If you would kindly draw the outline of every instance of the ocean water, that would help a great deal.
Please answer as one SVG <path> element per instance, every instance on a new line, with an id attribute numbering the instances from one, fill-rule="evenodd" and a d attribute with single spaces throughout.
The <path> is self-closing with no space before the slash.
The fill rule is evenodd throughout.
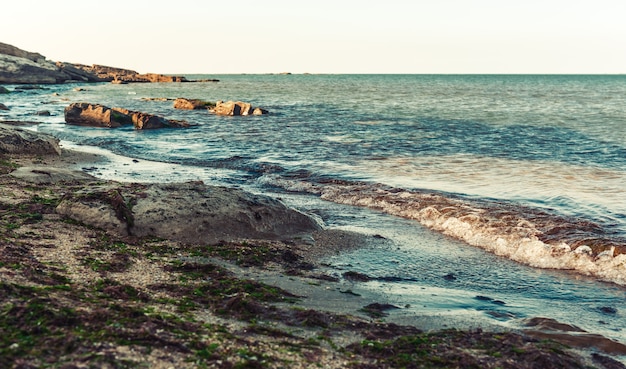
<path id="1" fill-rule="evenodd" d="M 0 119 L 36 120 L 42 123 L 31 128 L 58 136 L 67 147 L 95 148 L 112 153 L 112 165 L 92 172 L 105 178 L 140 181 L 165 181 L 195 179 L 267 193 L 319 218 L 325 226 L 384 236 L 384 246 L 353 251 L 328 259 L 330 272 L 358 271 L 376 278 L 363 286 L 381 292 L 408 309 L 405 314 L 465 315 L 512 326 L 525 317 L 547 316 L 626 342 L 626 114 L 626 76 L 374 75 L 200 75 L 187 78 L 218 78 L 218 83 L 65 85 L 1 96 L 10 111 L 0 113 Z M 135 131 L 131 128 L 97 129 L 64 125 L 63 108 L 71 102 L 92 102 L 186 120 L 196 125 L 182 130 Z M 174 110 L 171 102 L 148 99 L 178 97 L 246 101 L 271 111 L 268 116 L 218 117 L 203 111 Z M 50 110 L 51 117 L 34 116 L 38 110 Z M 148 162 L 169 163 L 152 167 Z"/>

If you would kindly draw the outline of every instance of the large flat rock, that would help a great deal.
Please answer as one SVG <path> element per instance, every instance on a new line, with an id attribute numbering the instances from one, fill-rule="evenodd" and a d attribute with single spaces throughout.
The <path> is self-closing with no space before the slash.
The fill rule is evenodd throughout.
<path id="1" fill-rule="evenodd" d="M 126 184 L 112 183 L 86 187 L 82 190 L 67 194 L 57 208 L 58 213 L 95 227 L 101 228 L 120 236 L 153 236 L 185 243 L 202 244 L 209 244 L 224 240 L 232 240 L 248 238 L 277 239 L 288 239 L 297 235 L 311 233 L 322 228 L 313 218 L 286 206 L 279 201 L 266 196 L 252 194 L 238 189 L 208 186 L 201 182 L 188 182 L 175 184 Z"/>
<path id="2" fill-rule="evenodd" d="M 35 155 L 61 155 L 61 150 L 59 144 L 59 140 L 53 136 L 3 124 L 0 124 L 0 154 L 12 154 Z"/>

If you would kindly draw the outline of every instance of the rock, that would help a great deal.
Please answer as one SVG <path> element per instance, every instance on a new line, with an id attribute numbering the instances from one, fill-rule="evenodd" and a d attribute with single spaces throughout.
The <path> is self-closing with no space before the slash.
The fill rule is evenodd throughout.
<path id="1" fill-rule="evenodd" d="M 38 53 L 28 52 L 11 45 L 3 43 L 0 43 L 0 54 L 3 54 L 16 57 L 26 59 L 35 62 L 45 61 L 45 57 Z"/>
<path id="2" fill-rule="evenodd" d="M 136 129 L 179 128 L 189 127 L 190 126 L 186 121 L 169 120 L 159 116 L 141 112 L 130 111 L 126 109 L 118 108 L 110 108 L 100 104 L 80 103 L 74 103 L 65 108 L 65 120 L 67 124 L 96 127 L 114 128 L 133 124 Z"/>
<path id="3" fill-rule="evenodd" d="M 160 97 L 144 97 L 140 99 L 144 101 L 163 101 L 163 102 L 167 101 L 171 101 L 176 100 L 172 98 Z"/>
<path id="4" fill-rule="evenodd" d="M 0 86 L 0 94 L 6 94 L 10 93 L 10 91 L 4 87 L 2 86 Z"/>
<path id="5" fill-rule="evenodd" d="M 9 174 L 12 176 L 32 183 L 41 184 L 46 184 L 66 182 L 74 182 L 97 181 L 98 179 L 88 174 L 81 171 L 67 169 L 65 168 L 57 168 L 45 166 L 34 166 L 32 167 L 20 167 Z"/>
<path id="6" fill-rule="evenodd" d="M 7 106 L 1 103 L 0 104 L 0 110 L 6 110 L 4 111 L 9 110 L 10 110 Z"/>
<path id="7" fill-rule="evenodd" d="M 61 155 L 61 150 L 59 144 L 59 140 L 52 136 L 45 134 L 21 129 L 16 127 L 0 124 L 0 153 L 35 155 Z"/>
<path id="8" fill-rule="evenodd" d="M 552 340 L 568 346 L 587 349 L 591 348 L 595 348 L 611 354 L 622 355 L 626 355 L 626 345 L 597 334 L 592 334 L 574 325 L 559 322 L 553 319 L 536 317 L 524 320 L 525 324 L 530 329 L 525 329 L 524 333 L 531 337 L 542 340 Z"/>
<path id="9" fill-rule="evenodd" d="M 51 116 L 51 112 L 47 110 L 43 110 L 41 111 L 37 111 L 35 114 L 35 115 L 40 116 Z"/>
<path id="10" fill-rule="evenodd" d="M 260 108 L 253 108 L 250 103 L 247 103 L 239 101 L 235 102 L 233 101 L 222 102 L 224 101 L 218 101 L 213 109 L 209 110 L 217 115 L 230 116 L 236 116 L 259 115 L 265 114 L 269 113 L 265 110 Z"/>
<path id="11" fill-rule="evenodd" d="M 108 82 L 108 80 L 101 78 L 94 73 L 83 69 L 78 67 L 74 64 L 65 62 L 56 62 L 56 66 L 64 72 L 68 76 L 70 80 L 84 82 Z"/>
<path id="12" fill-rule="evenodd" d="M 72 66 L 77 69 L 94 75 L 103 81 L 108 81 L 117 84 L 123 84 L 131 82 L 147 83 L 152 82 L 188 82 L 184 76 L 170 76 L 152 73 L 141 74 L 133 70 L 100 65 L 95 64 L 90 66 L 79 64 L 73 64 Z"/>
<path id="13" fill-rule="evenodd" d="M 92 226 L 101 228 L 120 236 L 153 236 L 186 243 L 199 244 L 215 243 L 221 240 L 234 240 L 244 238 L 282 239 L 319 230 L 320 226 L 311 217 L 287 207 L 282 203 L 267 196 L 255 195 L 236 189 L 207 186 L 201 181 L 175 184 L 129 184 L 125 185 L 112 183 L 102 186 L 87 187 L 82 190 L 67 194 L 56 209 L 58 213 Z"/>
<path id="14" fill-rule="evenodd" d="M 88 81 L 99 81 L 93 74 L 85 73 L 83 70 L 78 73 L 65 65 L 48 61 L 41 54 L 25 51 L 11 45 L 0 43 L 0 83 L 15 84 L 49 84 L 62 83 L 73 80 Z"/>
<path id="15" fill-rule="evenodd" d="M 81 103 L 73 103 L 64 109 L 65 120 L 67 124 L 96 127 L 100 127 L 113 128 L 131 124 L 132 122 L 127 115 L 115 111 L 105 106 L 99 104 Z"/>
<path id="16" fill-rule="evenodd" d="M 175 120 L 169 120 L 165 118 L 159 116 L 141 112 L 130 111 L 125 109 L 113 108 L 114 111 L 118 113 L 126 114 L 130 119 L 135 128 L 139 130 L 146 129 L 171 128 L 185 128 L 191 125 L 185 121 Z"/>
<path id="17" fill-rule="evenodd" d="M 182 76 L 168 76 L 154 73 L 140 74 L 135 71 L 125 69 L 96 65 L 89 66 L 81 64 L 75 64 L 63 62 L 56 62 L 49 61 L 41 54 L 25 51 L 11 45 L 0 43 L 0 83 L 15 84 L 21 83 L 28 84 L 49 84 L 64 83 L 70 81 L 89 82 L 120 81 L 120 83 L 133 82 L 189 82 Z"/>
<path id="18" fill-rule="evenodd" d="M 215 104 L 197 99 L 177 98 L 174 102 L 173 108 L 177 109 L 188 110 L 205 109 L 208 107 L 214 106 Z"/>

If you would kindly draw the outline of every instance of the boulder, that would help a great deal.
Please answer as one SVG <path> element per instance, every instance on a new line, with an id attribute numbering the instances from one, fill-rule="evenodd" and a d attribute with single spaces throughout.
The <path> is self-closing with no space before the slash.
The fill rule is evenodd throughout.
<path id="1" fill-rule="evenodd" d="M 215 107 L 209 110 L 217 115 L 230 116 L 237 116 L 258 115 L 267 114 L 268 112 L 264 109 L 252 107 L 250 103 L 247 103 L 239 101 L 229 101 L 225 102 L 221 101 L 217 101 Z"/>
<path id="2" fill-rule="evenodd" d="M 64 109 L 65 120 L 67 124 L 84 126 L 99 127 L 113 128 L 131 124 L 132 122 L 127 115 L 115 111 L 110 108 L 100 104 L 80 103 L 73 103 Z"/>
<path id="3" fill-rule="evenodd" d="M 215 106 L 212 103 L 196 99 L 177 98 L 174 102 L 173 106 L 175 109 L 190 110 L 205 109 L 208 107 Z"/>
<path id="4" fill-rule="evenodd" d="M 6 94 L 10 93 L 10 91 L 4 87 L 2 86 L 0 86 L 0 94 Z"/>
<path id="5" fill-rule="evenodd" d="M 186 121 L 169 120 L 159 116 L 141 112 L 130 111 L 126 109 L 118 108 L 110 108 L 100 104 L 82 103 L 73 103 L 66 107 L 64 112 L 65 116 L 65 120 L 67 124 L 95 127 L 110 128 L 116 128 L 125 125 L 134 125 L 135 129 L 141 130 L 146 129 L 169 128 L 182 128 L 190 126 Z"/>
<path id="6" fill-rule="evenodd" d="M 0 154 L 14 154 L 37 155 L 60 155 L 61 151 L 58 138 L 45 134 L 22 129 L 4 124 L 0 124 Z"/>
<path id="7" fill-rule="evenodd" d="M 158 237 L 186 243 L 199 244 L 209 244 L 224 240 L 233 240 L 246 238 L 283 239 L 320 230 L 320 226 L 313 218 L 288 207 L 276 200 L 266 196 L 251 194 L 238 189 L 208 186 L 201 182 L 189 182 L 174 184 L 126 184 L 112 183 L 87 187 L 82 190 L 66 194 L 56 209 L 58 213 L 89 225 L 103 229 L 120 236 Z"/>
<path id="8" fill-rule="evenodd" d="M 1 103 L 0 104 L 0 110 L 10 110 L 7 106 Z"/>

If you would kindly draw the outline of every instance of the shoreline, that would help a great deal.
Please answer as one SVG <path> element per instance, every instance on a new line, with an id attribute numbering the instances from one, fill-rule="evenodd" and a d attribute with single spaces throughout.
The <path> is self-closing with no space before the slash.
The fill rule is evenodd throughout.
<path id="1" fill-rule="evenodd" d="M 283 291 L 289 296 L 300 296 L 295 304 L 284 297 L 270 303 L 245 307 L 263 317 L 267 310 L 278 309 L 284 312 L 305 312 L 312 315 L 287 330 L 294 340 L 310 340 L 322 332 L 329 337 L 319 342 L 314 351 L 325 367 L 334 368 L 352 367 L 356 353 L 346 356 L 342 350 L 337 351 L 335 347 L 353 347 L 364 339 L 385 340 L 395 337 L 414 336 L 425 330 L 429 336 L 447 328 L 476 337 L 499 336 L 508 330 L 495 326 L 487 326 L 448 317 L 402 316 L 402 309 L 388 308 L 369 310 L 364 308 L 373 304 L 385 305 L 384 297 L 361 288 L 358 281 L 339 281 L 318 272 L 315 264 L 325 253 L 342 251 L 346 244 L 350 247 L 360 247 L 367 242 L 362 235 L 327 232 L 324 237 L 317 235 L 319 241 L 278 243 L 255 240 L 223 245 L 227 248 L 249 246 L 246 242 L 272 245 L 268 254 L 254 256 L 262 260 L 253 262 L 239 259 L 241 255 L 221 257 L 226 251 L 222 250 L 208 259 L 204 256 L 197 260 L 198 249 L 185 257 L 187 245 L 165 240 L 155 241 L 161 248 L 177 250 L 174 254 L 167 252 L 156 259 L 142 255 L 142 247 L 154 241 L 120 239 L 83 226 L 66 223 L 59 227 L 59 215 L 43 213 L 40 223 L 46 223 L 43 231 L 37 222 L 20 226 L 14 229 L 29 228 L 25 233 L 11 235 L 17 239 L 33 238 L 33 233 L 49 232 L 43 239 L 55 239 L 55 243 L 44 242 L 45 246 L 31 244 L 31 251 L 27 253 L 48 267 L 72 260 L 59 271 L 49 272 L 56 275 L 70 274 L 62 279 L 65 283 L 51 285 L 62 292 L 75 286 L 92 286 L 95 281 L 104 281 L 112 285 L 102 290 L 102 294 L 112 293 L 115 301 L 123 300 L 141 305 L 144 300 L 168 293 L 153 290 L 154 297 L 145 297 L 154 282 L 166 283 L 172 281 L 172 268 L 183 269 L 182 276 L 191 268 L 194 274 L 210 265 L 224 269 L 238 280 L 246 280 Z M 106 158 L 95 153 L 63 149 L 61 156 L 29 157 L 18 155 L 6 158 L 7 162 L 22 166 L 34 164 L 54 168 L 88 168 L 107 164 Z M 194 321 L 200 316 L 208 322 L 221 324 L 239 339 L 250 340 L 248 330 L 260 324 L 282 332 L 285 323 L 275 317 L 254 318 L 252 326 L 249 318 L 217 316 L 205 308 L 194 314 Z M 101 270 L 98 265 L 86 264 L 84 260 L 99 260 L 82 254 L 80 242 L 89 244 L 96 234 L 100 235 L 94 238 L 110 238 L 109 245 L 121 244 L 133 251 L 126 255 L 108 245 L 96 251 L 98 255 L 110 254 L 133 262 L 120 271 Z M 149 362 L 154 367 L 166 367 L 174 362 L 185 367 L 181 352 L 169 352 L 170 359 L 164 361 L 149 355 L 143 355 L 139 362 Z M 6 261 L 1 261 L 0 274 L 11 277 L 3 280 L 3 285 L 24 283 L 34 287 L 32 278 L 24 277 L 7 267 Z M 578 360 L 597 365 L 596 356 L 612 360 L 606 353 L 578 349 L 567 352 L 566 357 L 582 355 Z M 242 362 L 240 355 L 224 349 L 220 354 L 205 361 L 216 367 L 224 367 L 225 362 Z M 277 344 L 273 332 L 269 337 L 263 334 L 254 336 L 254 347 Z M 28 187 L 26 183 L 13 180 L 8 181 L 2 175 L 6 199 L 6 188 L 18 189 Z M 186 314 L 177 303 L 165 304 L 161 302 L 158 308 L 177 314 Z M 266 352 L 272 352 L 264 366 L 271 367 L 285 358 L 268 348 Z M 285 247 L 296 254 L 296 268 L 281 257 Z M 54 187 L 59 192 L 68 191 L 67 185 L 55 184 L 50 188 L 38 189 L 50 197 Z M 245 298 L 249 292 L 240 291 L 223 297 L 225 302 L 240 297 L 250 304 Z M 346 319 L 361 330 L 346 329 L 345 324 L 334 325 L 337 320 Z M 311 364 L 306 354 L 296 360 L 303 368 Z M 129 345 L 121 345 L 114 350 L 119 356 Z M 32 194 L 24 191 L 22 200 L 33 199 Z M 252 360 L 244 357 L 243 363 L 259 363 L 259 358 Z M 377 337 L 372 330 L 381 330 L 387 332 Z M 369 361 L 360 353 L 361 364 Z M 124 286 L 125 293 L 119 292 L 117 286 Z M 46 292 L 46 298 L 53 302 L 50 292 Z M 59 251 L 56 260 L 54 250 Z M 310 327 L 307 319 L 313 319 Z M 188 276 L 188 281 L 197 277 Z"/>

